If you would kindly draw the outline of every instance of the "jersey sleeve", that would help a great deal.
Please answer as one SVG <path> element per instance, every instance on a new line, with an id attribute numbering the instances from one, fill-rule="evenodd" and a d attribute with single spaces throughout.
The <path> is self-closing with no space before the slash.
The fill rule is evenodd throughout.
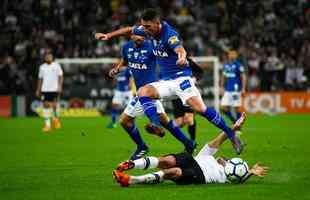
<path id="1" fill-rule="evenodd" d="M 147 36 L 147 34 L 146 34 L 142 25 L 138 26 L 134 26 L 133 29 L 133 34 L 143 36 Z"/>
<path id="2" fill-rule="evenodd" d="M 60 64 L 57 63 L 58 75 L 59 76 L 63 76 L 63 71 L 60 65 Z"/>
<path id="3" fill-rule="evenodd" d="M 178 48 L 176 47 L 181 47 L 182 45 L 181 38 L 180 40 L 179 34 L 173 31 L 169 33 L 168 36 L 168 41 L 167 41 L 170 48 L 173 49 Z"/>
<path id="4" fill-rule="evenodd" d="M 38 77 L 39 79 L 43 79 L 43 73 L 42 66 L 39 67 L 39 72 Z"/>

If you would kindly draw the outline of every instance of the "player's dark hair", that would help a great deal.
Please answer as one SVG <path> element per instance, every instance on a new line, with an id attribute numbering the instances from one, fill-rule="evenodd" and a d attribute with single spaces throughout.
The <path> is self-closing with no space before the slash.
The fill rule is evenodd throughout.
<path id="1" fill-rule="evenodd" d="M 142 20 L 149 21 L 156 20 L 154 19 L 160 18 L 160 13 L 158 9 L 154 8 L 147 8 L 149 9 L 145 9 L 142 14 L 141 17 Z"/>

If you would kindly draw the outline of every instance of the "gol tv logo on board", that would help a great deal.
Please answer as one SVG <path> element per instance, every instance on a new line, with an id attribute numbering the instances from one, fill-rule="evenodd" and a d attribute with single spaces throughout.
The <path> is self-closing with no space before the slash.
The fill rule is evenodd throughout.
<path id="1" fill-rule="evenodd" d="M 310 93 L 304 92 L 281 92 L 277 93 L 250 93 L 246 94 L 243 98 L 243 110 L 250 113 L 272 113 L 276 114 L 281 113 L 310 113 Z"/>

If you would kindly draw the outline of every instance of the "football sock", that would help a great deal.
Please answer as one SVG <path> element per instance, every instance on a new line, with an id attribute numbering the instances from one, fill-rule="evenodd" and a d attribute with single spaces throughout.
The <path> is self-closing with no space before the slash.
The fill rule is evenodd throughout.
<path id="1" fill-rule="evenodd" d="M 210 147 L 207 143 L 200 151 L 197 155 L 197 156 L 202 155 L 214 155 L 218 150 L 218 148 L 216 148 Z"/>
<path id="2" fill-rule="evenodd" d="M 111 112 L 112 122 L 113 124 L 116 123 L 118 113 L 118 109 L 116 108 L 112 108 Z"/>
<path id="3" fill-rule="evenodd" d="M 196 137 L 196 121 L 194 118 L 194 123 L 192 125 L 188 125 L 188 132 L 190 135 L 191 140 L 195 141 Z"/>
<path id="4" fill-rule="evenodd" d="M 138 148 L 141 149 L 147 149 L 147 147 L 142 138 L 140 134 L 138 129 L 137 128 L 133 122 L 133 126 L 129 127 L 124 127 L 124 128 L 131 138 L 137 145 Z"/>
<path id="5" fill-rule="evenodd" d="M 209 121 L 219 128 L 224 131 L 227 136 L 230 140 L 233 140 L 234 136 L 234 132 L 229 128 L 220 114 L 213 108 L 208 107 L 202 114 L 202 116 L 206 118 Z"/>
<path id="6" fill-rule="evenodd" d="M 49 127 L 51 127 L 50 114 L 50 109 L 48 108 L 43 108 L 43 116 L 45 121 L 45 125 Z"/>
<path id="7" fill-rule="evenodd" d="M 164 179 L 164 172 L 162 171 L 157 171 L 159 172 L 151 173 L 139 176 L 130 176 L 129 184 L 147 183 L 154 184 L 162 182 Z"/>
<path id="8" fill-rule="evenodd" d="M 242 113 L 237 111 L 236 114 L 237 114 L 237 118 L 235 122 L 241 117 Z"/>
<path id="9" fill-rule="evenodd" d="M 159 163 L 159 159 L 157 157 L 147 156 L 148 157 L 141 158 L 133 161 L 134 163 L 134 168 L 137 169 L 150 169 L 157 168 Z"/>
<path id="10" fill-rule="evenodd" d="M 139 97 L 139 101 L 142 106 L 144 113 L 150 120 L 152 124 L 154 124 L 158 126 L 160 126 L 160 120 L 158 116 L 155 102 L 149 97 L 143 96 L 141 97 Z"/>
<path id="11" fill-rule="evenodd" d="M 236 120 L 231 111 L 224 111 L 224 114 L 233 122 L 237 121 Z"/>
<path id="12" fill-rule="evenodd" d="M 186 146 L 190 145 L 191 144 L 191 140 L 189 140 L 177 125 L 173 120 L 170 120 L 167 125 L 164 126 L 172 135 Z"/>

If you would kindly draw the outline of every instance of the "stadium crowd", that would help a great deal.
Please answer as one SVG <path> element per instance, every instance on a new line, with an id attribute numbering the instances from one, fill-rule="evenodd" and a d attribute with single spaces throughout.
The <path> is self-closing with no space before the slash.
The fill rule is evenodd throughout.
<path id="1" fill-rule="evenodd" d="M 63 0 L 2 0 L 0 16 L 0 94 L 24 94 L 34 91 L 39 66 L 42 62 L 43 54 L 50 48 L 56 58 L 71 57 L 119 57 L 120 47 L 125 39 L 116 39 L 106 42 L 96 42 L 93 36 L 94 30 L 103 32 L 114 30 L 124 24 L 131 25 L 137 22 L 138 17 L 143 8 L 150 7 L 160 7 L 164 19 L 176 26 L 184 40 L 184 44 L 190 55 L 201 56 L 220 56 L 225 62 L 225 52 L 231 49 L 236 49 L 243 64 L 247 67 L 249 91 L 310 90 L 310 2 L 306 0 L 264 0 L 260 1 L 252 0 L 174 0 L 170 1 L 158 0 L 104 0 L 100 1 L 92 0 L 85 1 Z M 76 68 L 78 69 L 65 68 L 65 86 L 77 83 L 86 84 L 88 79 L 101 75 L 103 68 L 90 69 Z"/>

